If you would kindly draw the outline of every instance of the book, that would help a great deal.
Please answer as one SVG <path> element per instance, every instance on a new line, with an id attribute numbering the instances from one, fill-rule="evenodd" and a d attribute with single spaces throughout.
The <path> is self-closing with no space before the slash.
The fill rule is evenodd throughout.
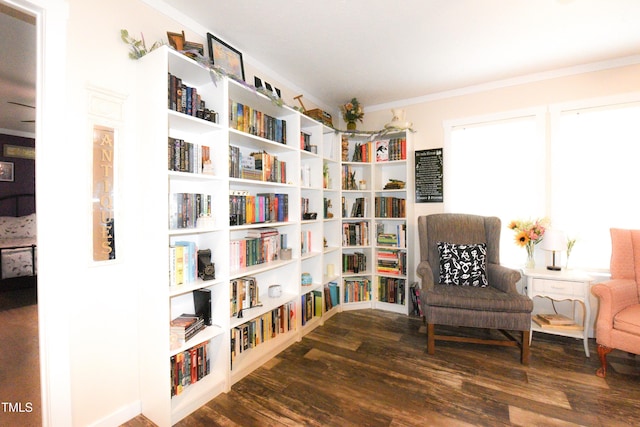
<path id="1" fill-rule="evenodd" d="M 194 314 L 183 314 L 170 321 L 170 333 L 177 339 L 172 340 L 176 346 L 182 345 L 206 327 L 203 318 Z"/>
<path id="2" fill-rule="evenodd" d="M 569 330 L 582 330 L 583 328 L 582 326 L 575 323 L 565 324 L 552 324 L 546 323 L 546 321 L 538 315 L 533 315 L 532 319 L 538 326 L 544 329 L 549 328 Z"/>
<path id="3" fill-rule="evenodd" d="M 567 317 L 561 314 L 556 313 L 552 314 L 537 314 L 536 316 L 542 323 L 550 325 L 570 325 L 575 324 L 574 320 Z"/>
<path id="4" fill-rule="evenodd" d="M 376 162 L 384 162 L 389 160 L 389 141 L 390 140 L 387 139 L 383 140 L 379 140 L 375 142 L 376 156 Z"/>

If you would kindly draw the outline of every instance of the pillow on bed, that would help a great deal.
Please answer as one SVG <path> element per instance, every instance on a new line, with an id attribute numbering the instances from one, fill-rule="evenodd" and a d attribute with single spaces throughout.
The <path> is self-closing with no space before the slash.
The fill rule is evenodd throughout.
<path id="1" fill-rule="evenodd" d="M 487 287 L 488 283 L 486 269 L 486 244 L 458 244 L 443 242 L 439 242 L 438 247 L 440 258 L 440 283 L 448 285 L 483 287 Z"/>
<path id="2" fill-rule="evenodd" d="M 0 238 L 4 239 L 9 238 L 13 239 L 13 238 L 36 237 L 36 213 L 20 217 L 0 217 Z"/>

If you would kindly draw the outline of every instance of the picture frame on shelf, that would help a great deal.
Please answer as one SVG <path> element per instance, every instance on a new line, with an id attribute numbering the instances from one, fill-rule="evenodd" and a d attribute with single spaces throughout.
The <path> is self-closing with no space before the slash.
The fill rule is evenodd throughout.
<path id="1" fill-rule="evenodd" d="M 203 44 L 194 42 L 186 41 L 184 30 L 180 33 L 171 32 L 167 31 L 167 35 L 170 45 L 175 49 L 179 51 L 184 51 L 185 55 L 186 55 L 194 59 L 199 53 L 200 57 L 204 55 L 204 49 Z"/>
<path id="2" fill-rule="evenodd" d="M 281 91 L 280 89 L 276 87 L 271 85 L 269 82 L 265 81 L 263 82 L 259 77 L 255 76 L 254 75 L 254 80 L 256 89 L 261 89 L 263 90 L 275 98 L 280 99 L 281 99 Z"/>
<path id="3" fill-rule="evenodd" d="M 184 30 L 180 33 L 171 32 L 167 31 L 167 35 L 169 43 L 173 48 L 179 51 L 185 50 L 184 49 L 185 41 L 185 37 Z"/>
<path id="4" fill-rule="evenodd" d="M 4 162 L 0 162 L 0 181 L 9 182 L 13 182 L 14 180 L 14 163 L 12 162 L 6 162 L 2 161 Z"/>
<path id="5" fill-rule="evenodd" d="M 245 77 L 242 53 L 217 37 L 210 33 L 207 33 L 209 55 L 214 65 L 220 67 L 230 75 L 234 76 L 238 79 L 245 81 Z"/>

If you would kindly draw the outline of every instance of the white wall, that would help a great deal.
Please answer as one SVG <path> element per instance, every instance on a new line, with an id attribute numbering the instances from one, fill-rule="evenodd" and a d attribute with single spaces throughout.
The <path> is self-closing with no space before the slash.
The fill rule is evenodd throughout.
<path id="1" fill-rule="evenodd" d="M 136 225 L 143 221 L 145 212 L 138 206 L 135 182 L 136 165 L 133 155 L 135 143 L 134 87 L 135 61 L 128 59 L 128 47 L 120 39 L 119 30 L 124 27 L 135 34 L 142 31 L 150 42 L 162 38 L 166 30 L 181 28 L 138 2 L 118 0 L 108 2 L 68 0 L 66 80 L 59 83 L 65 87 L 66 100 L 58 107 L 64 111 L 65 135 L 57 143 L 57 150 L 52 158 L 37 160 L 56 165 L 59 175 L 55 181 L 45 183 L 38 188 L 38 198 L 45 190 L 41 187 L 56 186 L 50 190 L 59 194 L 58 208 L 62 214 L 56 236 L 60 253 L 55 255 L 59 260 L 55 277 L 42 277 L 41 286 L 55 286 L 65 292 L 66 306 L 59 308 L 67 312 L 69 323 L 69 345 L 72 424 L 78 426 L 97 424 L 114 425 L 125 421 L 139 412 L 138 379 L 138 291 L 139 255 L 145 244 L 137 239 Z M 91 184 L 92 126 L 96 107 L 89 104 L 89 96 L 93 88 L 122 97 L 123 120 L 98 117 L 95 123 L 111 125 L 117 128 L 117 162 L 119 173 L 116 225 L 117 259 L 115 263 L 98 265 L 92 262 L 91 207 Z"/>

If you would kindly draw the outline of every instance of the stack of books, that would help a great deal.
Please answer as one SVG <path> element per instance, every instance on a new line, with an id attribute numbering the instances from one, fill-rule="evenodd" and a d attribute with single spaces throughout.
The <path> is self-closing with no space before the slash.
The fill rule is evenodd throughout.
<path id="1" fill-rule="evenodd" d="M 170 330 L 172 335 L 175 336 L 176 340 L 171 342 L 176 342 L 177 345 L 182 345 L 206 327 L 203 318 L 194 314 L 182 314 L 170 322 Z"/>
<path id="2" fill-rule="evenodd" d="M 535 314 L 532 318 L 535 323 L 542 328 L 553 328 L 566 329 L 581 330 L 582 326 L 576 324 L 574 320 L 564 315 L 555 313 L 556 314 Z"/>

